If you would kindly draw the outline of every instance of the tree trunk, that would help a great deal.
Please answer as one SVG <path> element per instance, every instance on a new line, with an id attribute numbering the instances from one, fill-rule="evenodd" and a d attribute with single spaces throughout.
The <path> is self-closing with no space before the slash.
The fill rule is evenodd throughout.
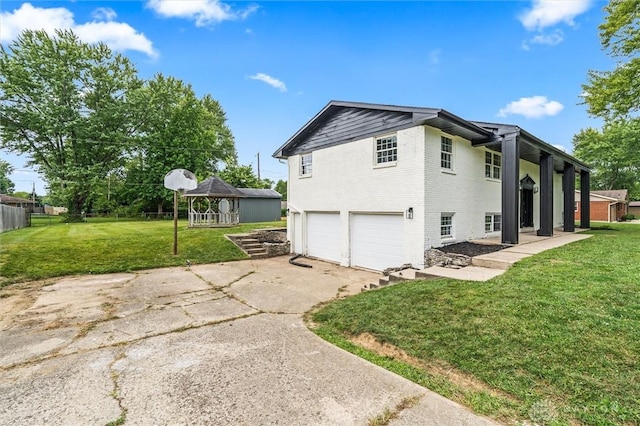
<path id="1" fill-rule="evenodd" d="M 158 204 L 157 214 L 158 212 L 158 218 L 161 218 L 163 215 L 163 204 L 164 203 L 160 202 Z"/>

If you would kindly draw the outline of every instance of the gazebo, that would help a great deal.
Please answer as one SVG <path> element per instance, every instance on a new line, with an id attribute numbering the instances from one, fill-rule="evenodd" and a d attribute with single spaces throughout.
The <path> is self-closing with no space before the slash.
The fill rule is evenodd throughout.
<path id="1" fill-rule="evenodd" d="M 189 210 L 188 208 L 189 227 L 222 227 L 235 226 L 239 224 L 239 199 L 246 196 L 234 187 L 218 177 L 211 176 L 199 184 L 196 189 L 184 192 L 184 196 L 188 201 Z"/>

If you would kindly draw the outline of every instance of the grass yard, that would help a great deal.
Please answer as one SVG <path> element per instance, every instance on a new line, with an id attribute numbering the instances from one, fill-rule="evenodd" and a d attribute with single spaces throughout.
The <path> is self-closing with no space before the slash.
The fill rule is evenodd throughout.
<path id="1" fill-rule="evenodd" d="M 613 224 L 600 230 L 592 230 L 594 237 L 524 259 L 501 276 L 485 283 L 465 282 L 445 279 L 405 283 L 334 302 L 307 317 L 314 323 L 315 332 L 329 341 L 463 404 L 477 412 L 509 424 L 527 421 L 542 425 L 640 425 L 640 224 Z"/>
<path id="2" fill-rule="evenodd" d="M 103 222 L 97 220 L 84 223 L 36 223 L 31 227 L 0 234 L 0 287 L 18 281 L 34 280 L 74 274 L 122 272 L 150 268 L 184 265 L 188 259 L 194 264 L 236 260 L 248 258 L 243 252 L 223 236 L 226 234 L 248 232 L 256 228 L 287 226 L 285 222 L 256 223 L 230 228 L 189 229 L 186 220 L 179 221 L 178 236 L 178 255 L 173 257 L 173 221 L 131 221 Z"/>

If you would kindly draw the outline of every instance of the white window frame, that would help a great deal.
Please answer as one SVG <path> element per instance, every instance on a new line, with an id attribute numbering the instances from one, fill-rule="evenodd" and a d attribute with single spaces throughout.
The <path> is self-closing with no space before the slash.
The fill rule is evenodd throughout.
<path id="1" fill-rule="evenodd" d="M 313 158 L 312 153 L 307 153 L 309 154 L 304 154 L 300 156 L 300 162 L 299 175 L 305 177 L 309 177 L 312 175 L 313 165 Z"/>
<path id="2" fill-rule="evenodd" d="M 487 234 L 494 233 L 502 231 L 502 217 L 501 213 L 485 213 L 485 233 Z"/>
<path id="3" fill-rule="evenodd" d="M 441 213 L 440 230 L 440 235 L 442 240 L 447 240 L 454 239 L 454 213 Z M 448 218 L 450 223 L 442 223 Z M 442 233 L 445 232 L 445 228 L 448 228 L 448 233 Z"/>
<path id="4" fill-rule="evenodd" d="M 397 152 L 398 148 L 397 141 L 397 135 L 393 134 L 374 138 L 374 165 L 379 166 L 396 165 L 398 156 Z"/>
<path id="5" fill-rule="evenodd" d="M 502 163 L 501 154 L 486 150 L 485 153 L 485 178 L 490 179 L 500 180 L 502 175 Z"/>
<path id="6" fill-rule="evenodd" d="M 445 135 L 441 135 L 440 154 L 441 154 L 440 159 L 440 165 L 442 170 L 453 171 L 454 161 L 454 142 L 452 137 Z M 443 149 L 443 145 L 447 140 L 450 145 L 450 151 L 446 151 Z M 443 163 L 447 162 L 448 166 Z"/>

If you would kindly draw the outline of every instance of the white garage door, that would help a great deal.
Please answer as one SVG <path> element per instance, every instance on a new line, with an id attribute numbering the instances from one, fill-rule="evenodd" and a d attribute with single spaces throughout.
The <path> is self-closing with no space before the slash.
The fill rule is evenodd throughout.
<path id="1" fill-rule="evenodd" d="M 307 254 L 310 256 L 335 262 L 341 262 L 341 246 L 342 242 L 341 233 L 341 225 L 339 213 L 307 213 Z"/>
<path id="2" fill-rule="evenodd" d="M 351 265 L 381 271 L 386 268 L 399 266 L 404 263 L 403 252 L 403 215 L 365 214 L 354 214 L 351 218 Z"/>

